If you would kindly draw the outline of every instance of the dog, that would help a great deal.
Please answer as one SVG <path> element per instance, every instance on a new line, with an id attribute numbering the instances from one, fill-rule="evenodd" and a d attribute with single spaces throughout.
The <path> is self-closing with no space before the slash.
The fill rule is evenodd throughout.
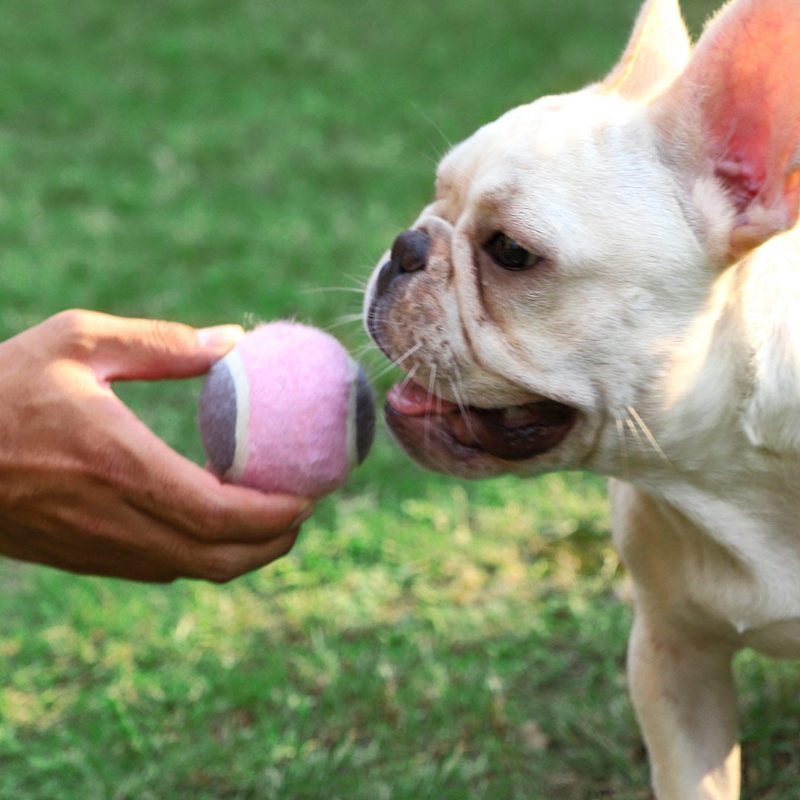
<path id="1" fill-rule="evenodd" d="M 384 416 L 396 439 L 421 465 L 471 479 L 510 473 L 526 477 L 557 469 L 587 469 L 611 478 L 613 540 L 631 577 L 634 619 L 628 654 L 629 686 L 650 759 L 653 788 L 658 800 L 733 800 L 740 796 L 740 759 L 731 659 L 741 647 L 782 658 L 800 657 L 800 144 L 800 0 L 731 0 L 709 23 L 693 47 L 676 0 L 646 0 L 620 62 L 606 78 L 577 92 L 543 98 L 508 112 L 453 148 L 438 165 L 435 196 L 410 229 L 400 234 L 371 275 L 364 300 L 364 322 L 376 345 L 408 374 L 388 395 Z"/>

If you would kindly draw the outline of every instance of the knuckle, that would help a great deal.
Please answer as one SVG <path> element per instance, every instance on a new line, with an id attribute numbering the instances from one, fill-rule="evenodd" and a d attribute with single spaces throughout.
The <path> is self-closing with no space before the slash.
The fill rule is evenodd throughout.
<path id="1" fill-rule="evenodd" d="M 69 357 L 80 360 L 89 356 L 93 353 L 96 347 L 96 313 L 77 309 L 69 309 L 59 313 L 47 320 L 45 324 L 59 344 L 61 350 Z"/>
<path id="2" fill-rule="evenodd" d="M 78 337 L 86 334 L 89 329 L 93 326 L 94 322 L 95 312 L 74 308 L 61 311 L 54 315 L 48 321 L 47 323 L 66 336 L 74 336 Z"/>

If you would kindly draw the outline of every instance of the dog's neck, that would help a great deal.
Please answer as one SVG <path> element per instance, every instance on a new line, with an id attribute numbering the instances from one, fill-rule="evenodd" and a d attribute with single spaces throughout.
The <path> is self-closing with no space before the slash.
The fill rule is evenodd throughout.
<path id="1" fill-rule="evenodd" d="M 794 548 L 800 539 L 800 312 L 800 228 L 776 238 L 717 276 L 706 308 L 695 318 L 680 342 L 667 344 L 657 390 L 650 396 L 664 398 L 663 407 L 648 409 L 651 441 L 640 430 L 636 452 L 648 454 L 622 477 L 663 498 L 715 538 L 739 549 L 737 543 L 725 542 L 730 530 L 745 538 L 748 527 L 764 532 L 765 527 Z"/>

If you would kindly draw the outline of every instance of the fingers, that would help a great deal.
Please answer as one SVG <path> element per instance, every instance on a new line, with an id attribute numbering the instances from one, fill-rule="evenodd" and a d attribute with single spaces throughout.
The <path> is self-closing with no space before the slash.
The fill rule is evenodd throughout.
<path id="1" fill-rule="evenodd" d="M 185 548 L 171 560 L 163 558 L 157 560 L 139 556 L 122 558 L 104 565 L 102 569 L 95 571 L 86 567 L 73 569 L 73 571 L 152 583 L 167 583 L 182 578 L 206 580 L 215 583 L 226 583 L 269 564 L 289 553 L 296 541 L 300 530 L 294 530 L 266 544 L 244 545 L 208 545 Z"/>
<path id="2" fill-rule="evenodd" d="M 91 424 L 114 437 L 104 448 L 106 455 L 102 468 L 129 505 L 152 520 L 196 541 L 206 543 L 267 543 L 282 536 L 309 515 L 313 507 L 310 500 L 292 495 L 271 495 L 242 487 L 223 484 L 213 475 L 176 452 L 160 439 L 126 406 L 110 392 L 101 404 L 95 405 Z"/>
<path id="3" fill-rule="evenodd" d="M 185 567 L 184 577 L 198 578 L 218 583 L 225 583 L 268 564 L 287 554 L 294 545 L 299 531 L 295 530 L 287 533 L 266 544 L 246 545 L 237 545 L 233 544 L 201 547 L 193 550 L 190 562 Z"/>
<path id="4" fill-rule="evenodd" d="M 108 384 L 114 379 L 178 377 L 201 373 L 242 335 L 237 325 L 201 331 L 180 324 L 123 319 L 84 311 L 70 311 L 58 315 L 2 344 L 2 358 L 12 369 L 3 387 L 3 435 L 0 439 L 0 464 L 6 464 L 1 501 L 0 553 L 77 572 L 161 582 L 181 577 L 196 577 L 221 582 L 260 567 L 288 552 L 312 506 L 308 499 L 268 494 L 220 483 L 213 475 L 178 454 L 157 437 L 115 395 Z"/>
<path id="5" fill-rule="evenodd" d="M 76 573 L 164 584 L 179 578 L 201 579 L 217 583 L 224 583 L 267 565 L 289 553 L 299 534 L 299 525 L 266 542 L 246 543 L 203 543 L 177 536 L 174 530 L 131 508 L 124 514 L 125 524 L 124 533 L 107 521 L 91 534 L 78 549 L 66 547 L 60 542 L 49 548 L 42 548 L 32 560 L 66 569 Z M 78 509 L 72 514 L 63 515 L 76 532 L 86 532 L 88 525 Z M 91 546 L 101 535 L 102 547 Z M 7 551 L 6 555 L 15 555 L 14 551 Z"/>
<path id="6" fill-rule="evenodd" d="M 206 500 L 209 510 L 204 526 L 195 533 L 204 540 L 243 542 L 263 540 L 284 534 L 288 530 L 294 529 L 311 516 L 314 508 L 313 501 L 299 496 L 278 494 L 267 494 L 252 489 L 219 483 L 212 475 L 208 477 L 217 482 L 216 489 Z"/>
<path id="7" fill-rule="evenodd" d="M 269 494 L 239 486 L 221 483 L 217 477 L 176 452 L 160 439 L 120 401 L 112 394 L 102 412 L 108 414 L 103 426 L 114 431 L 115 441 L 109 449 L 116 457 L 105 468 L 110 472 L 120 465 L 121 473 L 109 476 L 112 481 L 121 485 L 127 502 L 141 512 L 167 524 L 198 541 L 207 542 L 265 542 L 282 535 L 309 516 L 314 506 L 310 499 L 293 495 Z"/>
<path id="8" fill-rule="evenodd" d="M 108 486 L 97 487 L 92 508 L 80 504 L 64 502 L 70 494 L 53 485 L 50 496 L 57 501 L 28 520 L 34 525 L 19 526 L 18 535 L 10 537 L 10 545 L 36 538 L 39 544 L 32 558 L 30 552 L 26 559 L 46 563 L 75 572 L 151 582 L 168 582 L 178 578 L 197 578 L 222 583 L 268 564 L 289 552 L 299 533 L 299 522 L 283 529 L 280 534 L 250 542 L 220 541 L 213 536 L 206 541 L 200 541 L 157 516 L 142 511 L 120 500 L 115 489 Z M 20 555 L 7 547 L 6 555 Z"/>
<path id="9" fill-rule="evenodd" d="M 56 315 L 43 323 L 35 330 L 55 338 L 63 354 L 89 365 L 101 380 L 109 382 L 116 380 L 150 380 L 189 377 L 204 373 L 217 360 L 226 354 L 243 335 L 243 329 L 237 325 L 226 325 L 198 330 L 180 323 L 143 319 L 128 319 L 89 311 L 71 310 Z"/>
<path id="10" fill-rule="evenodd" d="M 268 543 L 295 529 L 310 516 L 313 510 L 312 502 L 304 498 L 289 495 L 265 494 L 255 490 L 222 484 L 213 476 L 203 472 L 203 477 L 208 479 L 208 492 L 198 492 L 193 484 L 183 483 L 182 479 L 193 471 L 188 467 L 186 473 L 175 476 L 173 480 L 163 486 L 165 496 L 169 495 L 169 503 L 164 503 L 162 494 L 138 493 L 128 501 L 137 511 L 173 528 L 198 543 Z"/>

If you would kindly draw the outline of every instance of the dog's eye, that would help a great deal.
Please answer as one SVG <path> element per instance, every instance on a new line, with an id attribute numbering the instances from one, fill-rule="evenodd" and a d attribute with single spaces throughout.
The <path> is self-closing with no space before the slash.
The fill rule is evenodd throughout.
<path id="1" fill-rule="evenodd" d="M 519 271 L 530 269 L 535 266 L 541 259 L 523 248 L 515 240 L 498 231 L 485 243 L 484 248 L 488 255 L 501 267 L 508 270 Z"/>

